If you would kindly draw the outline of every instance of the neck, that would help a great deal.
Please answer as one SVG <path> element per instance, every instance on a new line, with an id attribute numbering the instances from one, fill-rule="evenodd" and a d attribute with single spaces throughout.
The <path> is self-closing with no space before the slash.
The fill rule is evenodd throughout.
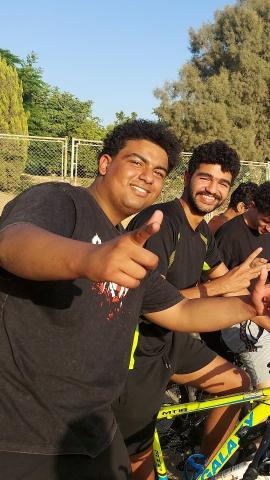
<path id="1" fill-rule="evenodd" d="M 204 219 L 204 215 L 203 214 L 195 213 L 191 208 L 186 197 L 185 191 L 182 196 L 179 200 L 185 212 L 185 214 L 192 229 L 195 230 L 202 221 Z"/>
<path id="2" fill-rule="evenodd" d="M 252 229 L 256 229 L 256 226 L 254 225 L 253 218 L 252 214 L 251 209 L 249 210 L 243 214 L 243 218 L 247 226 Z"/>
<path id="3" fill-rule="evenodd" d="M 126 216 L 122 217 L 118 214 L 114 212 L 112 207 L 106 197 L 106 192 L 102 187 L 102 183 L 100 177 L 97 177 L 91 185 L 87 189 L 89 193 L 96 201 L 105 214 L 114 226 L 120 223 L 125 217 Z"/>
<path id="4" fill-rule="evenodd" d="M 229 220 L 233 218 L 239 214 L 232 208 L 228 208 L 223 214 L 225 218 Z"/>

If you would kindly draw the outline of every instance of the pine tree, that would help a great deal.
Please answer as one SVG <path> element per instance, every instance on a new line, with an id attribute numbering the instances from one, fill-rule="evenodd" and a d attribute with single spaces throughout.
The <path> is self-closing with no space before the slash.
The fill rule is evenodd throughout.
<path id="1" fill-rule="evenodd" d="M 22 94 L 22 87 L 15 69 L 8 65 L 6 61 L 0 57 L 0 132 L 3 133 L 24 134 L 28 134 L 27 123 L 27 117 L 23 109 Z"/>
<path id="2" fill-rule="evenodd" d="M 0 133 L 19 134 L 28 134 L 27 121 L 27 116 L 23 109 L 22 92 L 22 87 L 16 71 L 12 66 L 8 65 L 6 61 L 0 57 Z M 27 151 L 27 145 L 26 140 L 16 139 L 7 139 L 3 137 L 0 140 L 0 190 L 13 190 L 18 184 L 20 179 L 20 175 L 24 168 Z"/>

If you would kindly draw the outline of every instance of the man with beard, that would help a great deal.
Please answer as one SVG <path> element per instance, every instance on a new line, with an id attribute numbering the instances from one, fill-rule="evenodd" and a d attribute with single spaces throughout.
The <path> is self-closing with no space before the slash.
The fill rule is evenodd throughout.
<path id="1" fill-rule="evenodd" d="M 187 298 L 207 297 L 235 293 L 241 288 L 248 287 L 250 280 L 245 274 L 250 270 L 251 256 L 239 267 L 230 272 L 221 261 L 213 236 L 204 220 L 204 216 L 218 207 L 226 200 L 233 182 L 239 171 L 240 163 L 237 153 L 222 141 L 217 140 L 197 147 L 191 157 L 185 177 L 184 191 L 180 199 L 149 207 L 135 217 L 129 225 L 128 229 L 132 230 L 145 223 L 157 208 L 163 212 L 164 219 L 159 232 L 146 242 L 146 247 L 159 257 L 158 271 Z M 117 420 L 126 442 L 132 462 L 133 478 L 139 480 L 154 480 L 152 445 L 156 416 L 161 404 L 168 383 L 170 379 L 178 383 L 190 385 L 214 394 L 229 394 L 249 388 L 249 380 L 246 374 L 206 347 L 204 343 L 188 334 L 173 332 L 143 321 L 140 325 L 137 347 L 130 363 L 135 365 L 130 371 L 125 390 L 114 408 Z M 240 411 L 239 406 L 212 410 L 206 423 L 203 442 L 201 450 L 209 458 L 234 426 Z M 198 284 L 203 269 L 207 271 L 210 282 Z"/>

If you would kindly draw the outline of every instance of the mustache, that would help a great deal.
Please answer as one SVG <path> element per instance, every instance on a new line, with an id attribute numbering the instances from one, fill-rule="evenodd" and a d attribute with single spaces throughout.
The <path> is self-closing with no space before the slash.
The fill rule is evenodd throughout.
<path id="1" fill-rule="evenodd" d="M 219 201 L 221 200 L 221 196 L 207 191 L 208 190 L 204 190 L 199 192 L 198 193 L 197 191 L 196 196 L 201 195 L 206 195 L 204 194 L 212 196 L 214 198 Z"/>

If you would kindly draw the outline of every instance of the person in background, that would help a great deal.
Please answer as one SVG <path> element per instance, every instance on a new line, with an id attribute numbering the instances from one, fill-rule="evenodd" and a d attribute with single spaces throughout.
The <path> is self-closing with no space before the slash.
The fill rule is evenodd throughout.
<path id="1" fill-rule="evenodd" d="M 224 262 L 229 269 L 241 264 L 241 263 L 255 248 L 262 247 L 262 255 L 269 260 L 270 258 L 270 182 L 268 181 L 257 187 L 253 197 L 250 207 L 244 214 L 233 219 L 228 222 L 219 229 L 216 234 L 216 241 L 222 258 Z M 239 325 L 223 330 L 221 334 L 222 339 L 229 350 L 240 355 L 241 360 L 251 378 L 253 386 L 259 388 L 270 386 L 269 360 L 270 344 L 270 334 L 250 321 L 248 321 Z"/>
<path id="2" fill-rule="evenodd" d="M 254 193 L 256 192 L 258 185 L 254 182 L 248 182 L 244 183 L 240 183 L 236 189 L 232 192 L 227 210 L 220 214 L 213 217 L 208 223 L 209 228 L 214 234 L 222 225 L 236 216 L 242 214 L 246 212 L 250 206 L 253 199 Z"/>

